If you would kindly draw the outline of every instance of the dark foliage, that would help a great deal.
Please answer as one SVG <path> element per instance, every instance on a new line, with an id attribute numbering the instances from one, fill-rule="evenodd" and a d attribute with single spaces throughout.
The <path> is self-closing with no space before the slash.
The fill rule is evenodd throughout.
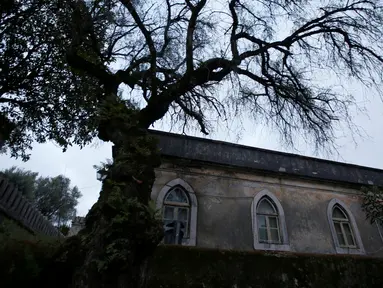
<path id="1" fill-rule="evenodd" d="M 54 141 L 64 148 L 73 143 L 83 146 L 90 141 L 95 134 L 94 114 L 96 109 L 97 97 L 101 92 L 97 80 L 82 73 L 75 73 L 67 64 L 65 59 L 66 47 L 71 44 L 65 36 L 67 27 L 59 24 L 60 16 L 59 11 L 70 13 L 66 6 L 73 4 L 76 1 L 55 1 L 35 0 L 19 1 L 5 1 L 0 4 L 0 106 L 0 139 L 6 140 L 5 149 L 10 150 L 12 156 L 20 156 L 28 160 L 28 151 L 31 147 L 32 141 L 43 143 L 50 140 Z M 91 59 L 92 55 L 87 58 Z"/>
<path id="2" fill-rule="evenodd" d="M 6 288 L 11 287 L 23 287 L 29 285 L 39 287 L 47 287 L 45 286 L 40 286 L 40 278 L 44 269 L 52 264 L 52 257 L 61 243 L 57 240 L 31 234 L 11 221 L 3 221 L 0 225 L 0 277 L 2 280 L 1 286 Z"/>
<path id="3" fill-rule="evenodd" d="M 258 252 L 240 252 L 172 246 L 159 246 L 151 261 L 148 285 L 149 288 L 188 287 L 228 288 L 236 287 L 240 288 L 257 287 L 319 287 L 345 287 L 379 287 L 383 280 L 381 272 L 383 265 L 383 260 L 369 257 L 344 255 L 323 255 L 257 251 Z"/>
<path id="4" fill-rule="evenodd" d="M 362 188 L 363 194 L 363 202 L 362 207 L 363 209 L 366 213 L 367 219 L 369 219 L 372 225 L 376 220 L 376 222 L 383 227 L 383 189 L 380 187 L 372 186 L 374 187 L 366 187 Z"/>

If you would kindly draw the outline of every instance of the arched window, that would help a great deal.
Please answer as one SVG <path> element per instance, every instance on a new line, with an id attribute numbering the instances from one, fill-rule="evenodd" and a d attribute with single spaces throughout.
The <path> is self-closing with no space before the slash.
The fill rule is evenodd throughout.
<path id="1" fill-rule="evenodd" d="M 335 229 L 337 236 L 338 242 L 340 247 L 347 248 L 355 248 L 357 247 L 355 241 L 354 235 L 348 218 L 342 208 L 337 205 L 335 205 L 333 209 L 332 219 Z"/>
<path id="2" fill-rule="evenodd" d="M 253 226 L 254 244 L 254 249 L 271 250 L 282 250 L 286 251 L 290 250 L 290 246 L 288 242 L 288 237 L 283 208 L 279 201 L 272 193 L 267 190 L 260 191 L 254 197 L 251 209 Z"/>
<path id="3" fill-rule="evenodd" d="M 165 236 L 164 241 L 165 244 L 180 244 L 190 246 L 196 246 L 197 218 L 197 213 L 198 207 L 197 198 L 192 187 L 182 179 L 178 178 L 167 183 L 160 191 L 157 197 L 157 208 L 162 210 L 162 212 L 164 223 Z"/>
<path id="4" fill-rule="evenodd" d="M 281 243 L 281 239 L 279 227 L 279 221 L 278 212 L 271 200 L 266 196 L 259 201 L 257 209 L 257 218 L 258 230 L 259 242 L 264 243 L 272 243 L 279 244 Z"/>
<path id="5" fill-rule="evenodd" d="M 341 201 L 337 199 L 332 199 L 329 203 L 327 211 L 328 218 L 330 229 L 333 239 L 336 252 L 342 254 L 363 254 L 365 253 L 361 238 L 353 215 L 346 205 Z"/>
<path id="6" fill-rule="evenodd" d="M 178 186 L 171 189 L 166 195 L 163 204 L 163 216 L 165 233 L 164 242 L 166 244 L 182 244 L 182 238 L 188 238 L 189 228 L 190 202 L 186 192 L 182 188 Z"/>

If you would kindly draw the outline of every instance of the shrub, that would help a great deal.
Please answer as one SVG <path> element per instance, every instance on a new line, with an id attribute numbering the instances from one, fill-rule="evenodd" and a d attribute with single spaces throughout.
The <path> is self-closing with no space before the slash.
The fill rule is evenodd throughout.
<path id="1" fill-rule="evenodd" d="M 15 222 L 8 220 L 3 220 L 0 224 L 0 287 L 24 287 L 36 284 L 40 281 L 40 274 L 46 265 L 48 265 L 54 252 L 59 244 L 58 240 L 53 239 L 32 234 L 18 226 Z"/>

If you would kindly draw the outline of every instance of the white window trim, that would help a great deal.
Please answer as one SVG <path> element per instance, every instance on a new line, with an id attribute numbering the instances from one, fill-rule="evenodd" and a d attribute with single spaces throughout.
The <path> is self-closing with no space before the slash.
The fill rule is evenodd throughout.
<path id="1" fill-rule="evenodd" d="M 340 200 L 334 198 L 329 202 L 327 210 L 327 215 L 333 240 L 335 247 L 336 253 L 341 254 L 365 254 L 364 246 L 363 245 L 359 231 L 357 227 L 355 219 L 353 215 L 346 205 Z M 356 242 L 357 248 L 346 248 L 340 247 L 333 221 L 333 208 L 337 205 L 342 208 L 344 212 L 348 218 L 353 234 L 354 238 Z"/>
<path id="2" fill-rule="evenodd" d="M 288 241 L 288 237 L 287 228 L 285 220 L 285 216 L 283 208 L 279 201 L 270 191 L 266 190 L 262 190 L 256 194 L 253 200 L 251 207 L 251 212 L 253 235 L 253 243 L 254 249 L 259 250 L 271 250 L 286 251 L 290 251 L 290 245 Z M 264 243 L 260 243 L 258 234 L 257 213 L 257 206 L 260 200 L 265 196 L 269 197 L 273 202 L 275 206 L 278 211 L 279 222 L 280 232 L 280 237 L 282 237 L 282 243 L 280 244 Z"/>
<path id="3" fill-rule="evenodd" d="M 181 186 L 187 193 L 189 197 L 190 201 L 190 212 L 189 233 L 189 237 L 182 240 L 182 245 L 189 246 L 195 246 L 196 244 L 197 221 L 197 217 L 198 205 L 197 198 L 193 189 L 188 183 L 181 179 L 177 178 L 169 182 L 163 187 L 159 193 L 156 201 L 156 205 L 157 209 L 162 209 L 164 201 L 165 196 L 170 190 L 176 186 Z"/>

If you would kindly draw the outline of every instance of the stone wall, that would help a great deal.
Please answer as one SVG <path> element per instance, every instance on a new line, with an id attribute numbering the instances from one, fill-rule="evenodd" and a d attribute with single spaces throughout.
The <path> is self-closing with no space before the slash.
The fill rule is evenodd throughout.
<path id="1" fill-rule="evenodd" d="M 0 175 L 0 220 L 4 217 L 15 221 L 23 227 L 33 233 L 37 233 L 49 236 L 57 237 L 62 236 L 60 232 L 47 220 L 43 216 L 30 202 L 26 200 L 18 190 L 17 186 L 10 183 L 4 177 Z"/>
<path id="2" fill-rule="evenodd" d="M 280 176 L 236 168 L 224 166 L 216 166 L 203 163 L 183 161 L 179 159 L 171 162 L 168 158 L 156 172 L 156 179 L 152 193 L 152 199 L 157 200 L 161 190 L 171 181 L 178 178 L 187 182 L 193 190 L 198 202 L 196 241 L 196 246 L 210 248 L 245 250 L 254 250 L 254 235 L 251 209 L 253 200 L 257 193 L 267 190 L 277 198 L 284 209 L 288 238 L 289 250 L 293 252 L 310 253 L 323 253 L 328 254 L 337 253 L 334 244 L 327 215 L 327 209 L 330 202 L 334 198 L 343 202 L 354 217 L 364 248 L 363 254 L 373 256 L 383 256 L 383 241 L 376 225 L 372 225 L 365 219 L 365 215 L 361 208 L 361 201 L 360 194 L 356 187 L 339 183 L 329 182 L 297 177 Z"/>

